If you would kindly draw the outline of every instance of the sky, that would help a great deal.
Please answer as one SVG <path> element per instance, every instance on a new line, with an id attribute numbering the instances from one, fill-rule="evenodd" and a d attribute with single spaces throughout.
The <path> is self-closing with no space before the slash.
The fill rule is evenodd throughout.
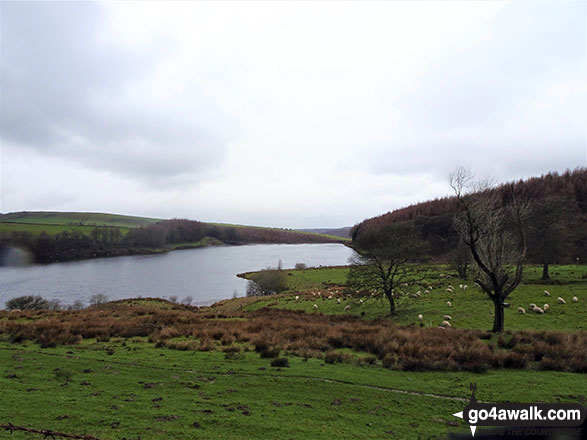
<path id="1" fill-rule="evenodd" d="M 400 207 L 451 194 L 446 176 L 458 166 L 470 167 L 475 174 L 502 182 L 587 166 L 587 1 L 551 1 L 229 2 L 2 2 L 0 35 L 1 211 L 85 211 L 293 228 L 349 226 Z"/>

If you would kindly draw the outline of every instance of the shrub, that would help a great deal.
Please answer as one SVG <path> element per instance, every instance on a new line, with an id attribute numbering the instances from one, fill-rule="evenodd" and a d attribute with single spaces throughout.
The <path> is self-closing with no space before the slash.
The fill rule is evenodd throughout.
<path id="1" fill-rule="evenodd" d="M 263 358 L 276 358 L 279 356 L 280 350 L 279 348 L 264 348 L 260 353 L 260 357 Z"/>
<path id="2" fill-rule="evenodd" d="M 276 358 L 271 362 L 271 366 L 274 367 L 289 367 L 289 362 L 287 358 Z"/>
<path id="3" fill-rule="evenodd" d="M 295 269 L 298 270 L 303 270 L 307 269 L 307 265 L 304 263 L 296 263 L 295 265 Z"/>
<path id="4" fill-rule="evenodd" d="M 108 298 L 105 294 L 99 293 L 91 296 L 89 302 L 91 307 L 92 306 L 99 306 L 104 304 L 108 302 Z"/>
<path id="5" fill-rule="evenodd" d="M 23 296 L 12 299 L 6 302 L 6 308 L 9 310 L 19 309 L 24 310 L 26 309 L 31 310 L 46 310 L 50 309 L 50 302 L 40 296 L 31 296 Z"/>
<path id="6" fill-rule="evenodd" d="M 247 285 L 247 296 L 264 296 L 282 292 L 287 289 L 287 278 L 283 270 L 265 269 L 253 275 Z"/>

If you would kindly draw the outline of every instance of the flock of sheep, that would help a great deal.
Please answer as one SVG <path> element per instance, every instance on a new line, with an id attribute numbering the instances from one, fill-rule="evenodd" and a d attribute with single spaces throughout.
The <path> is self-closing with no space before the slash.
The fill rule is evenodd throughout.
<path id="1" fill-rule="evenodd" d="M 529 306 L 529 311 L 539 314 L 544 314 L 549 310 L 550 306 L 547 302 L 542 307 L 538 307 L 536 304 L 532 303 Z M 560 295 L 557 299 L 557 304 L 566 304 L 566 302 Z M 526 310 L 522 307 L 518 307 L 518 312 L 521 314 L 526 314 Z M 577 303 L 578 301 L 578 297 L 573 295 L 572 302 Z M 550 292 L 546 290 L 544 292 L 545 296 L 551 296 Z"/>
<path id="2" fill-rule="evenodd" d="M 330 300 L 335 299 L 338 304 L 341 304 L 341 301 L 352 297 L 352 295 L 342 295 L 342 291 L 332 290 L 328 289 L 324 296 L 322 292 L 311 292 L 311 296 L 326 300 Z M 540 307 L 533 303 L 531 303 L 528 310 L 538 314 L 544 314 L 550 309 L 550 305 L 547 303 Z M 450 314 L 444 314 L 442 322 L 437 326 L 443 330 L 452 327 L 451 322 L 452 318 Z M 417 291 L 408 295 L 413 298 L 420 298 L 422 295 L 422 290 Z M 455 288 L 449 284 L 445 290 L 450 293 L 455 293 Z M 462 291 L 466 291 L 469 287 L 465 284 L 459 284 L 458 288 Z M 557 299 L 557 303 L 562 304 L 566 304 L 565 300 L 560 295 Z M 521 314 L 526 314 L 526 309 L 522 307 L 518 307 L 517 311 Z M 427 286 L 423 293 L 426 294 L 433 290 L 433 286 Z M 423 322 L 424 318 L 423 314 L 417 314 L 418 321 Z M 349 311 L 352 307 L 348 304 L 344 306 L 344 311 Z M 319 308 L 318 303 L 314 303 L 313 308 L 316 312 Z M 579 298 L 573 295 L 572 302 L 577 303 Z M 447 307 L 452 308 L 452 301 L 446 301 Z M 546 289 L 544 293 L 547 297 L 552 296 Z M 366 299 L 360 299 L 359 302 L 361 305 L 365 303 Z M 296 302 L 300 300 L 300 296 L 296 295 L 294 299 Z M 401 287 L 408 287 L 408 283 L 404 283 Z M 372 297 L 377 296 L 373 292 Z M 340 296 L 335 298 L 338 293 Z M 400 291 L 400 294 L 405 293 Z"/>

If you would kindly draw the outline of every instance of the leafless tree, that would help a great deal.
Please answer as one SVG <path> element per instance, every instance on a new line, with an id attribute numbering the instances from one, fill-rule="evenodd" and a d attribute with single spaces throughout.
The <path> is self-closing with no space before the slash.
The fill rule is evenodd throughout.
<path id="1" fill-rule="evenodd" d="M 369 231 L 357 235 L 354 240 L 354 247 L 358 254 L 350 259 L 351 263 L 347 280 L 347 286 L 355 290 L 361 291 L 376 292 L 385 296 L 389 302 L 390 316 L 396 315 L 396 306 L 395 299 L 399 294 L 398 286 L 406 280 L 408 266 L 410 262 L 417 260 L 423 253 L 424 245 L 416 228 L 412 224 L 405 223 L 393 225 L 373 232 Z"/>
<path id="2" fill-rule="evenodd" d="M 531 212 L 529 204 L 517 197 L 512 184 L 504 193 L 496 192 L 491 181 L 476 181 L 470 170 L 460 167 L 449 175 L 449 182 L 455 193 L 461 209 L 455 216 L 455 226 L 462 240 L 470 250 L 474 261 L 478 266 L 481 274 L 475 281 L 494 303 L 494 315 L 493 332 L 504 332 L 504 314 L 505 300 L 516 288 L 522 280 L 523 268 L 527 249 L 525 231 L 525 223 Z"/>

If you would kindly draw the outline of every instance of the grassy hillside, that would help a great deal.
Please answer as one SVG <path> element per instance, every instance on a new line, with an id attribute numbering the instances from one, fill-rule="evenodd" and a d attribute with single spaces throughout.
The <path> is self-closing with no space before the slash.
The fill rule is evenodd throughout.
<path id="1" fill-rule="evenodd" d="M 0 215 L 0 223 L 16 223 L 29 224 L 52 225 L 83 226 L 112 226 L 116 227 L 129 228 L 142 226 L 160 221 L 161 219 L 102 213 L 64 212 L 28 212 L 24 211 Z"/>
<path id="2" fill-rule="evenodd" d="M 0 386 L 4 392 L 0 404 L 0 425 L 12 424 L 31 429 L 50 429 L 71 434 L 91 434 L 104 440 L 125 438 L 224 439 L 292 438 L 441 439 L 452 433 L 468 433 L 468 426 L 450 415 L 463 409 L 470 395 L 469 382 L 477 383 L 477 398 L 488 402 L 576 402 L 578 397 L 587 395 L 586 365 L 587 266 L 558 266 L 552 269 L 558 280 L 549 285 L 538 284 L 539 271 L 529 267 L 525 283 L 512 294 L 511 308 L 506 311 L 506 335 L 493 335 L 481 330 L 491 327 L 491 306 L 478 289 L 457 287 L 466 283 L 442 266 L 428 266 L 419 271 L 420 279 L 405 291 L 433 287 L 420 298 L 403 297 L 398 306 L 399 316 L 390 322 L 385 304 L 373 297 L 350 297 L 344 289 L 345 267 L 287 271 L 289 292 L 277 296 L 232 299 L 200 309 L 159 300 L 142 299 L 121 301 L 79 311 L 0 311 Z M 551 308 L 546 315 L 518 314 L 516 307 L 531 302 L 550 302 Z M 445 313 L 452 314 L 453 328 L 442 330 L 435 328 Z M 31 439 L 29 434 L 14 431 L 12 438 L 19 440 Z M 556 304 L 556 296 L 567 298 L 567 304 Z M 457 288 L 452 295 L 444 289 L 450 284 Z M 418 312 L 426 317 L 421 323 L 417 318 Z"/>

